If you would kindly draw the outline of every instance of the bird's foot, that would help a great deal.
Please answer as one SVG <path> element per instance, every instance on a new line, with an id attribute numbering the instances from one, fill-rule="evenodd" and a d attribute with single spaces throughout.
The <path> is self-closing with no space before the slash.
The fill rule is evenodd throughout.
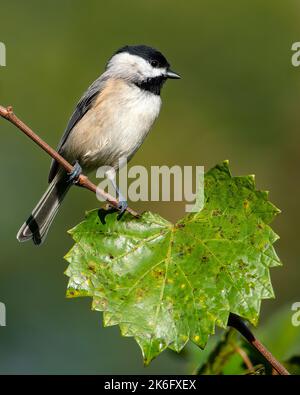
<path id="1" fill-rule="evenodd" d="M 75 184 L 78 182 L 78 179 L 82 172 L 82 169 L 78 161 L 77 160 L 74 164 L 73 170 L 69 173 L 68 174 L 68 182 Z"/>
<path id="2" fill-rule="evenodd" d="M 128 206 L 128 204 L 126 200 L 120 200 L 118 206 L 119 213 L 117 219 L 120 220 L 125 212 Z"/>

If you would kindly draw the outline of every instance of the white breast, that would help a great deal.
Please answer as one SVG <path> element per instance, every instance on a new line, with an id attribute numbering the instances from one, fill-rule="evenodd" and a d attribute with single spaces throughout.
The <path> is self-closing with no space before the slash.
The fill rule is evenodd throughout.
<path id="1" fill-rule="evenodd" d="M 86 170 L 92 170 L 103 165 L 118 167 L 119 158 L 125 158 L 130 159 L 143 142 L 155 120 L 159 114 L 161 106 L 161 100 L 160 96 L 147 91 L 143 90 L 132 84 L 128 84 L 122 80 L 110 81 L 98 97 L 94 105 L 72 130 L 67 146 L 68 156 L 72 156 L 72 160 L 78 160 Z"/>

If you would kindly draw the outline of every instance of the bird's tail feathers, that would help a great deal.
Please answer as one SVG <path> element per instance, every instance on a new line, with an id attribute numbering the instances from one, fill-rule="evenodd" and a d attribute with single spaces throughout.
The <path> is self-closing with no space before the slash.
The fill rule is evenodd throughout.
<path id="1" fill-rule="evenodd" d="M 68 180 L 68 175 L 62 168 L 57 174 L 27 220 L 20 229 L 17 235 L 18 241 L 23 242 L 33 239 L 34 244 L 38 245 L 43 242 L 54 219 L 63 200 L 67 192 L 72 184 Z"/>

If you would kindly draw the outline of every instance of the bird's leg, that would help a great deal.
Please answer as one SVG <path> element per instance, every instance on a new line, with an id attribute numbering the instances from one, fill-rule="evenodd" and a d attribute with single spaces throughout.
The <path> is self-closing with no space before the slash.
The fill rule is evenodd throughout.
<path id="1" fill-rule="evenodd" d="M 74 164 L 74 166 L 73 170 L 69 173 L 68 174 L 68 182 L 75 184 L 77 183 L 78 179 L 82 172 L 82 169 L 78 161 L 76 160 Z"/>
<path id="2" fill-rule="evenodd" d="M 115 190 L 118 197 L 119 203 L 118 208 L 120 212 L 118 216 L 118 219 L 120 219 L 126 210 L 128 206 L 127 200 L 124 197 L 118 187 L 114 178 L 110 177 L 112 178 L 109 178 L 111 182 L 113 187 Z"/>

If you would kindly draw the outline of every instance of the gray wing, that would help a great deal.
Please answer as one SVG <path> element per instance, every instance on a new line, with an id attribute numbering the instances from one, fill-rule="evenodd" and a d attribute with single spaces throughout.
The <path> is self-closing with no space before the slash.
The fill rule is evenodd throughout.
<path id="1" fill-rule="evenodd" d="M 102 91 L 107 80 L 107 76 L 103 74 L 95 81 L 93 83 L 84 94 L 79 101 L 70 119 L 63 135 L 61 139 L 57 148 L 57 152 L 61 153 L 63 147 L 67 139 L 74 127 L 93 105 L 93 103 L 98 95 Z M 57 173 L 59 166 L 58 162 L 53 159 L 51 165 L 48 180 L 49 184 L 51 182 Z"/>

